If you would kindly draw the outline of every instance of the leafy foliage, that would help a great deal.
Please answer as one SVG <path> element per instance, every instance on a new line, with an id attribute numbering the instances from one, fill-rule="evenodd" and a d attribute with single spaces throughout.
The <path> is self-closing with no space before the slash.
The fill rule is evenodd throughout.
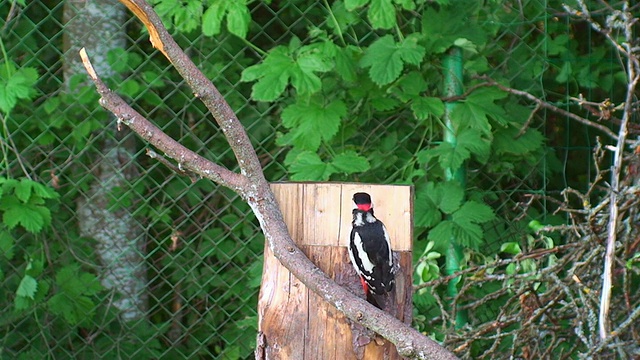
<path id="1" fill-rule="evenodd" d="M 20 180 L 8 179 L 0 177 L 0 211 L 2 211 L 4 225 L 9 229 L 13 229 L 19 224 L 26 230 L 32 233 L 38 233 L 46 226 L 50 225 L 51 221 L 51 213 L 45 202 L 49 199 L 56 199 L 60 196 L 50 188 L 26 178 Z"/>
<path id="2" fill-rule="evenodd" d="M 291 145 L 302 150 L 317 151 L 322 141 L 330 141 L 338 132 L 341 121 L 347 114 L 346 105 L 341 101 L 337 100 L 325 105 L 316 101 L 312 101 L 305 103 L 295 103 L 285 108 L 282 113 L 282 123 L 284 127 L 292 130 L 280 138 L 278 144 L 284 146 Z"/>
<path id="3" fill-rule="evenodd" d="M 425 49 L 418 44 L 419 36 L 409 36 L 400 43 L 396 43 L 391 35 L 386 35 L 375 42 L 367 48 L 360 62 L 361 67 L 370 68 L 369 75 L 373 82 L 381 86 L 386 85 L 394 81 L 400 76 L 405 64 L 419 65 L 425 56 Z"/>
<path id="4" fill-rule="evenodd" d="M 10 113 L 12 109 L 16 106 L 19 100 L 33 99 L 35 93 L 34 86 L 38 78 L 38 74 L 36 69 L 31 67 L 24 67 L 17 69 L 14 63 L 8 62 L 0 63 L 0 111 L 6 114 Z"/>
<path id="5" fill-rule="evenodd" d="M 560 2 L 527 1 L 516 3 L 465 1 L 353 0 L 326 2 L 254 2 L 242 0 L 152 0 L 156 10 L 196 62 L 211 77 L 247 127 L 270 180 L 353 181 L 415 185 L 415 278 L 418 285 L 437 280 L 445 270 L 446 249 L 452 237 L 465 246 L 463 269 L 504 257 L 519 256 L 532 248 L 551 249 L 533 241 L 525 220 L 514 222 L 513 210 L 528 189 L 562 189 L 564 181 L 585 184 L 585 169 L 571 158 L 564 164 L 570 176 L 553 176 L 561 167 L 550 145 L 588 147 L 587 138 L 551 116 L 545 128 L 536 129 L 537 116 L 529 105 L 508 94 L 482 84 L 476 75 L 490 75 L 502 83 L 561 103 L 563 94 L 587 92 L 603 98 L 617 96 L 625 75 L 608 61 L 612 55 L 599 45 L 584 51 L 585 31 L 567 32 L 566 21 L 556 21 Z M 145 174 L 113 196 L 111 207 L 120 212 L 131 208 L 151 239 L 147 245 L 152 315 L 134 327 L 121 323 L 95 278 L 99 275 L 92 243 L 80 237 L 72 217 L 76 198 L 87 191 L 98 152 L 94 144 L 112 131 L 107 114 L 97 109 L 97 94 L 84 83 L 86 75 L 63 80 L 75 93 L 73 97 L 58 90 L 63 81 L 56 72 L 41 68 L 34 55 L 46 46 L 51 54 L 59 54 L 58 42 L 37 43 L 28 34 L 57 30 L 60 11 L 48 14 L 56 26 L 37 28 L 32 20 L 9 24 L 21 36 L 0 34 L 12 50 L 0 65 L 0 109 L 4 144 L 10 138 L 24 155 L 3 144 L 3 177 L 0 183 L 0 271 L 2 304 L 13 312 L 2 319 L 5 325 L 18 318 L 25 338 L 44 338 L 44 345 L 36 346 L 14 334 L 15 327 L 6 326 L 8 353 L 22 347 L 22 358 L 43 358 L 49 350 L 64 358 L 72 348 L 86 357 L 182 358 L 187 356 L 235 359 L 252 357 L 263 239 L 249 209 L 232 194 L 199 180 L 194 185 L 140 155 L 136 161 Z M 209 115 L 165 62 L 141 48 L 111 50 L 107 62 L 126 81 L 110 79 L 110 87 L 132 100 L 138 109 L 183 144 L 232 169 L 236 164 L 217 128 L 204 121 Z M 447 325 L 431 323 L 440 309 L 436 300 L 441 288 L 419 290 L 414 299 L 416 326 L 440 340 Z M 453 46 L 462 49 L 464 76 L 457 80 L 467 95 L 454 101 L 446 96 L 444 58 Z M 474 309 L 483 316 L 511 303 L 501 296 Z M 146 37 L 134 23 L 127 28 L 135 46 L 146 47 Z M 542 267 L 535 261 L 508 268 L 509 274 L 523 274 Z M 477 299 L 502 289 L 492 283 L 471 293 Z M 23 157 L 34 181 L 14 176 Z M 449 180 L 458 169 L 467 170 L 465 183 Z M 445 116 L 449 116 L 453 141 L 444 137 Z M 626 261 L 628 268 L 637 269 L 637 256 Z M 43 323 L 51 324 L 49 335 L 38 329 Z M 539 218 L 550 218 L 541 204 Z M 484 350 L 474 347 L 469 352 L 480 356 Z M 6 9 L 0 9 L 1 18 L 10 19 Z M 58 334 L 87 334 L 66 338 Z"/>
<path id="6" fill-rule="evenodd" d="M 263 63 L 250 66 L 243 71 L 241 80 L 248 82 L 258 80 L 253 87 L 252 96 L 257 101 L 274 101 L 282 94 L 289 83 L 296 89 L 300 96 L 307 96 L 318 92 L 321 87 L 321 81 L 316 72 L 327 72 L 330 68 L 329 58 L 324 48 L 316 46 L 300 46 L 300 39 L 292 38 L 288 47 L 279 46 L 271 50 Z"/>

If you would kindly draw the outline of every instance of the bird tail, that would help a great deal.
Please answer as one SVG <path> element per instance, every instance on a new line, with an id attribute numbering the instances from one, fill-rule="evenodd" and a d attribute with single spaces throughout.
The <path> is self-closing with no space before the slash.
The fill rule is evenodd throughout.
<path id="1" fill-rule="evenodd" d="M 364 292 L 365 293 L 367 302 L 382 310 L 383 310 L 375 298 L 374 295 L 371 290 L 370 290 L 368 285 L 362 276 L 360 276 L 361 285 L 362 285 Z"/>
<path id="2" fill-rule="evenodd" d="M 383 310 L 382 308 L 377 301 L 371 291 L 367 291 L 366 294 L 366 301 L 373 305 L 379 309 Z"/>

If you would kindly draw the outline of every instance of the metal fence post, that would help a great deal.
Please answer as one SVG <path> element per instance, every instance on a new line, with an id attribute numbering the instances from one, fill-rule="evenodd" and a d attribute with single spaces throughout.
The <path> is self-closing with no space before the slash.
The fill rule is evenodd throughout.
<path id="1" fill-rule="evenodd" d="M 446 96 L 454 96 L 462 94 L 462 81 L 463 73 L 462 50 L 458 47 L 452 47 L 443 59 L 445 90 Z M 448 245 L 446 255 L 446 275 L 451 275 L 460 270 L 460 263 L 464 255 L 461 247 L 455 238 L 452 237 Z M 453 123 L 451 115 L 458 102 L 453 101 L 445 103 L 444 141 L 454 146 L 457 144 L 456 134 L 456 125 Z M 465 181 L 465 171 L 463 166 L 456 169 L 452 168 L 445 169 L 445 176 L 447 181 L 457 181 L 460 185 L 464 187 Z M 451 299 L 455 298 L 458 292 L 456 287 L 461 277 L 456 277 L 449 282 L 448 287 L 448 294 Z M 456 328 L 462 327 L 467 321 L 467 312 L 459 309 L 456 313 Z"/>

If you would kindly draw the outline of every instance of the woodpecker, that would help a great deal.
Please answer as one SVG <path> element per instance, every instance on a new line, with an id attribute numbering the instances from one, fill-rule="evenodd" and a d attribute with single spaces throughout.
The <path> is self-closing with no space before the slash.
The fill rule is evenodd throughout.
<path id="1" fill-rule="evenodd" d="M 368 302 L 381 309 L 372 294 L 381 295 L 393 290 L 395 272 L 389 235 L 384 224 L 374 216 L 373 206 L 370 194 L 359 192 L 353 195 L 354 203 L 352 229 L 350 236 L 349 253 L 351 261 L 359 277 Z"/>

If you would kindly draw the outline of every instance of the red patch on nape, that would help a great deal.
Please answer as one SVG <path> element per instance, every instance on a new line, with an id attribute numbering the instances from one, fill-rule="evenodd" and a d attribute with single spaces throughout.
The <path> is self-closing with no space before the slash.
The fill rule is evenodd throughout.
<path id="1" fill-rule="evenodd" d="M 364 211 L 369 211 L 371 208 L 371 204 L 357 204 L 358 209 Z"/>

